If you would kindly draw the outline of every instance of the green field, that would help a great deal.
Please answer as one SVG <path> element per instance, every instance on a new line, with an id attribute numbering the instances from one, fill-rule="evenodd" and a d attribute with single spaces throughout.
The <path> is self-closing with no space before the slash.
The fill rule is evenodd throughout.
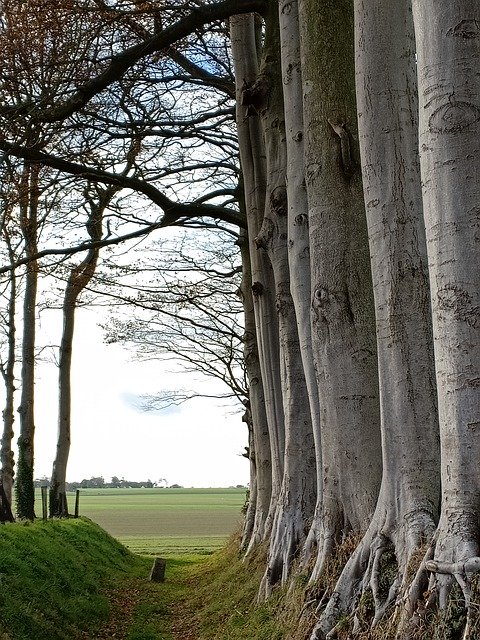
<path id="1" fill-rule="evenodd" d="M 162 489 L 80 489 L 80 515 L 90 518 L 132 550 L 138 553 L 164 554 L 188 552 L 199 553 L 211 552 L 223 546 L 230 535 L 238 526 L 241 521 L 241 509 L 245 501 L 245 489 Z M 70 512 L 74 510 L 75 493 L 67 493 Z M 38 493 L 36 509 L 37 516 L 42 513 L 40 498 Z"/>

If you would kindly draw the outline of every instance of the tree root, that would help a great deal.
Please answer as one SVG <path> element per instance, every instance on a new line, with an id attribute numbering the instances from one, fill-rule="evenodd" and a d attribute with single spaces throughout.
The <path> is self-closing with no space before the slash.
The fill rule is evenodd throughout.
<path id="1" fill-rule="evenodd" d="M 480 557 L 476 556 L 457 562 L 447 562 L 430 560 L 425 563 L 426 570 L 432 573 L 431 582 L 436 583 L 432 585 L 431 594 L 434 596 L 429 599 L 430 606 L 434 599 L 438 599 L 438 605 L 440 609 L 445 609 L 452 586 L 456 581 L 463 595 L 466 618 L 465 628 L 462 636 L 462 640 L 470 640 L 471 636 L 471 631 L 474 608 L 472 605 L 472 593 L 471 582 L 472 576 L 480 572 Z M 439 578 L 437 574 L 447 577 L 447 579 Z"/>
<path id="2" fill-rule="evenodd" d="M 389 626 L 395 620 L 395 625 L 402 626 L 400 619 L 401 610 L 398 606 L 401 602 L 412 603 L 412 598 L 420 599 L 428 583 L 426 576 L 426 563 L 431 561 L 431 552 L 423 561 L 423 572 L 418 572 L 410 587 L 411 573 L 409 569 L 412 559 L 417 556 L 424 543 L 425 538 L 432 535 L 435 525 L 432 517 L 424 512 L 417 512 L 411 518 L 403 517 L 403 525 L 393 530 L 391 536 L 383 532 L 387 530 L 385 516 L 376 518 L 347 562 L 323 611 L 311 635 L 309 640 L 321 640 L 333 638 L 345 633 L 346 626 L 351 628 L 350 637 L 366 631 L 366 624 L 371 633 L 377 627 L 388 611 L 393 611 Z M 409 606 L 413 613 L 413 603 Z M 408 589 L 408 598 L 404 595 Z"/>
<path id="3" fill-rule="evenodd" d="M 285 512 L 279 522 L 274 525 L 274 530 L 276 534 L 272 539 L 267 564 L 267 568 L 260 584 L 258 596 L 258 601 L 263 602 L 269 598 L 275 585 L 279 582 L 284 585 L 287 581 L 291 571 L 292 564 L 298 552 L 300 544 L 303 542 L 304 537 L 303 528 L 301 523 L 296 523 L 294 518 L 289 518 Z"/>

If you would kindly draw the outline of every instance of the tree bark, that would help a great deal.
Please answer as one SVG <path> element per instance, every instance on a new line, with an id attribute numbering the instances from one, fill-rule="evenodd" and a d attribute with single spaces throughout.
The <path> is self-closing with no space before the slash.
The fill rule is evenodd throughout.
<path id="1" fill-rule="evenodd" d="M 420 155 L 430 280 L 440 425 L 442 501 L 434 558 L 426 567 L 433 572 L 430 587 L 444 607 L 452 583 L 457 580 L 464 593 L 467 610 L 469 607 L 468 578 L 480 565 L 479 552 L 480 458 L 480 311 L 479 287 L 480 277 L 479 244 L 480 160 L 479 146 L 480 134 L 480 9 L 477 3 L 460 0 L 438 2 L 413 0 L 413 9 L 417 45 L 420 112 Z"/>
<path id="2" fill-rule="evenodd" d="M 260 598 L 269 597 L 272 587 L 280 580 L 284 584 L 288 577 L 293 559 L 305 539 L 305 523 L 311 519 L 316 499 L 314 446 L 310 407 L 301 355 L 296 316 L 290 288 L 290 275 L 287 244 L 287 217 L 288 209 L 286 185 L 286 147 L 283 104 L 282 79 L 278 62 L 280 55 L 278 12 L 277 2 L 271 2 L 267 21 L 262 68 L 256 83 L 262 85 L 263 103 L 257 107 L 260 112 L 265 143 L 267 172 L 267 202 L 262 228 L 256 239 L 257 245 L 267 251 L 274 273 L 280 344 L 282 393 L 285 421 L 285 442 L 284 471 L 278 503 L 272 505 L 275 511 L 266 572 L 260 588 Z"/>
<path id="3" fill-rule="evenodd" d="M 25 164 L 20 187 L 20 203 L 21 227 L 25 243 L 25 252 L 27 256 L 32 258 L 26 267 L 23 316 L 22 357 L 21 377 L 22 387 L 20 405 L 18 409 L 20 417 L 20 432 L 18 440 L 18 457 L 16 487 L 16 497 L 17 513 L 20 518 L 33 520 L 35 516 L 34 507 L 34 486 L 33 482 L 35 425 L 34 420 L 35 353 L 36 317 L 36 305 L 38 274 L 38 263 L 33 257 L 37 254 L 38 210 L 39 191 L 38 187 L 39 165 L 33 165 Z"/>
<path id="4" fill-rule="evenodd" d="M 308 212 L 308 206 L 304 168 L 304 135 L 302 78 L 300 48 L 300 36 L 297 0 L 279 0 L 279 18 L 284 105 L 287 156 L 286 169 L 286 181 L 288 212 L 288 257 L 290 273 L 290 290 L 294 305 L 300 346 L 300 352 L 308 395 L 316 460 L 315 465 L 316 471 L 317 515 L 321 509 L 321 486 L 322 482 L 321 467 L 320 406 L 312 349 L 312 341 L 310 315 L 311 281 Z M 303 563 L 307 564 L 312 554 L 316 541 L 316 529 L 311 527 L 303 555 Z M 317 517 L 309 517 L 306 521 L 318 521 Z"/>
<path id="5" fill-rule="evenodd" d="M 12 449 L 12 443 L 14 435 L 14 398 L 15 388 L 16 332 L 16 313 L 17 281 L 16 274 L 13 269 L 9 276 L 9 286 L 6 333 L 7 337 L 7 356 L 2 368 L 5 390 L 5 404 L 2 412 L 3 422 L 3 430 L 0 453 L 1 465 L 1 480 L 6 497 L 11 507 L 13 495 L 14 463 L 14 455 Z M 3 232 L 9 252 L 10 262 L 15 262 L 8 229 L 4 228 Z"/>
<path id="6" fill-rule="evenodd" d="M 321 419 L 322 473 L 323 504 L 318 525 L 320 542 L 312 580 L 317 578 L 336 543 L 351 531 L 365 532 L 374 510 L 381 477 L 381 462 L 377 362 L 374 311 L 366 225 L 357 145 L 353 39 L 353 4 L 348 0 L 322 2 L 320 6 L 313 0 L 302 0 L 299 4 L 301 33 L 305 129 L 305 167 L 309 214 L 309 230 L 312 276 L 312 338 L 320 400 Z"/>
<path id="7" fill-rule="evenodd" d="M 372 622 L 376 623 L 406 585 L 408 565 L 413 554 L 432 536 L 438 519 L 439 473 L 440 455 L 428 275 L 418 152 L 418 104 L 413 24 L 409 5 L 391 0 L 357 0 L 356 5 L 356 78 L 361 158 L 374 288 L 379 371 L 383 462 L 382 484 L 376 510 L 369 528 L 359 546 L 347 564 L 317 630 L 329 631 L 340 617 L 355 610 L 361 593 L 369 591 L 373 594 L 375 609 Z M 388 555 L 389 564 L 398 569 L 389 589 L 379 590 L 380 568 Z"/>
<path id="8" fill-rule="evenodd" d="M 250 542 L 255 546 L 264 539 L 264 531 L 270 504 L 272 488 L 271 458 L 269 434 L 265 406 L 265 400 L 257 345 L 253 297 L 251 283 L 252 281 L 248 237 L 246 231 L 240 233 L 239 243 L 242 259 L 242 273 L 241 294 L 243 303 L 245 324 L 244 343 L 245 364 L 249 387 L 249 405 L 248 410 L 250 414 L 252 435 L 250 447 L 250 453 L 251 463 L 254 468 L 254 482 L 250 486 L 250 499 L 245 521 L 244 531 L 242 539 L 242 548 L 247 548 Z"/>
<path id="9" fill-rule="evenodd" d="M 72 268 L 67 282 L 62 309 L 63 315 L 63 330 L 59 353 L 59 407 L 57 445 L 50 486 L 49 499 L 49 507 L 50 517 L 59 516 L 64 517 L 68 516 L 68 507 L 65 499 L 66 491 L 66 475 L 71 439 L 71 370 L 76 308 L 79 296 L 94 275 L 99 255 L 99 248 L 91 248 L 82 263 Z M 111 187 L 101 192 L 98 202 L 94 202 L 91 196 L 87 194 L 89 201 L 90 211 L 86 227 L 92 243 L 100 240 L 102 236 L 102 224 L 104 211 L 117 190 Z"/>
<path id="10" fill-rule="evenodd" d="M 276 505 L 283 475 L 283 460 L 285 443 L 283 406 L 281 394 L 278 323 L 275 305 L 275 286 L 271 264 L 265 252 L 258 249 L 254 241 L 261 229 L 265 208 L 266 182 L 265 152 L 262 131 L 258 115 L 251 101 L 249 105 L 244 104 L 244 90 L 254 84 L 258 74 L 258 35 L 255 15 L 249 15 L 231 17 L 231 38 L 236 80 L 237 100 L 237 125 L 244 186 L 252 275 L 252 288 L 259 359 L 264 392 L 272 461 L 272 485 L 271 506 Z M 273 512 L 271 507 L 263 531 L 263 540 L 269 535 L 272 526 Z M 258 536 L 252 536 L 247 555 L 258 540 Z"/>

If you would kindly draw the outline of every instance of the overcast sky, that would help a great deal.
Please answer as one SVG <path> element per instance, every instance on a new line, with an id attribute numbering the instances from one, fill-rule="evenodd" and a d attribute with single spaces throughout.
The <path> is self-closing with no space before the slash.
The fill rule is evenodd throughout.
<path id="1" fill-rule="evenodd" d="M 171 375 L 172 363 L 135 362 L 131 353 L 117 345 L 104 345 L 102 331 L 97 325 L 100 312 L 79 309 L 73 355 L 73 372 L 72 443 L 67 479 L 71 481 L 103 475 L 107 482 L 114 475 L 132 480 L 165 478 L 169 484 L 200 487 L 246 485 L 249 477 L 248 461 L 241 456 L 247 443 L 247 432 L 240 413 L 232 415 L 232 409 L 218 406 L 219 402 L 209 399 L 195 399 L 181 406 L 151 413 L 140 410 L 138 397 L 162 388 L 185 387 L 189 384 L 179 375 Z M 36 418 L 35 477 L 50 476 L 56 443 L 57 417 L 57 367 L 51 363 L 39 363 L 36 390 Z M 59 341 L 61 327 L 59 312 L 48 311 L 42 313 L 38 344 L 46 339 Z"/>

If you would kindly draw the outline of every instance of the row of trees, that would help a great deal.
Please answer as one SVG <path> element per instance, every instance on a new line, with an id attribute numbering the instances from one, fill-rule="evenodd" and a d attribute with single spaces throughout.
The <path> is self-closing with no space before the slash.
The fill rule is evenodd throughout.
<path id="1" fill-rule="evenodd" d="M 93 476 L 88 479 L 86 478 L 79 481 L 66 482 L 66 491 L 72 491 L 83 488 L 152 488 L 157 486 L 167 487 L 166 482 L 163 478 L 156 483 L 149 479 L 144 481 L 129 481 L 124 478 L 112 477 L 110 482 L 106 482 L 104 476 Z M 38 488 L 44 486 L 50 486 L 50 479 L 46 475 L 45 477 L 34 480 L 34 486 Z M 171 485 L 174 487 L 179 485 Z"/>
<path id="2" fill-rule="evenodd" d="M 30 37 L 12 53 L 16 66 L 3 84 L 8 95 L 0 109 L 5 170 L 13 164 L 19 178 L 14 210 L 22 214 L 6 228 L 23 230 L 21 258 L 12 250 L 5 272 L 25 263 L 24 350 L 33 329 L 28 323 L 40 258 L 84 251 L 81 282 L 94 270 L 100 248 L 168 226 L 180 225 L 228 235 L 236 242 L 243 266 L 239 290 L 244 313 L 243 350 L 248 385 L 233 392 L 243 402 L 250 435 L 251 491 L 242 542 L 247 557 L 264 543 L 269 549 L 258 597 L 267 598 L 277 583 L 288 583 L 296 560 L 316 585 L 347 536 L 358 540 L 332 592 L 323 592 L 311 640 L 334 636 L 349 620 L 353 634 L 378 624 L 388 611 L 396 611 L 396 634 L 409 636 L 427 608 L 447 605 L 453 585 L 459 588 L 466 613 L 464 637 L 473 637 L 472 576 L 480 569 L 479 385 L 479 166 L 480 80 L 476 71 L 480 57 L 480 9 L 468 0 L 395 2 L 391 0 L 316 2 L 312 0 L 242 0 L 188 4 L 136 2 L 64 2 L 45 12 L 45 4 L 30 0 L 10 15 L 26 20 Z M 94 217 L 85 216 L 85 235 L 68 249 L 38 246 L 40 181 L 68 184 L 85 196 Z M 24 487 L 23 468 L 30 472 L 32 434 L 26 423 L 21 429 L 17 483 Z M 149 220 L 125 189 L 159 207 L 161 215 Z M 143 344 L 148 334 L 134 323 L 117 331 Z M 29 374 L 22 371 L 22 413 L 29 416 Z M 212 326 L 197 318 L 184 333 L 198 345 L 197 325 Z M 203 284 L 196 287 L 195 305 L 214 296 Z M 77 39 L 66 36 L 61 22 L 75 19 Z M 372 596 L 372 615 L 365 620 L 362 596 Z M 115 211 L 115 227 L 100 224 L 105 211 Z M 40 25 L 42 46 L 32 44 L 32 25 Z M 39 55 L 23 59 L 16 52 L 38 46 Z M 139 294 L 156 313 L 164 305 Z M 233 95 L 235 99 L 236 135 L 232 127 Z M 220 357 L 222 376 L 230 360 Z M 27 369 L 32 348 L 22 356 Z M 241 173 L 234 162 L 238 147 Z M 149 335 L 160 342 L 161 331 Z M 51 226 L 59 233 L 59 218 Z"/>

